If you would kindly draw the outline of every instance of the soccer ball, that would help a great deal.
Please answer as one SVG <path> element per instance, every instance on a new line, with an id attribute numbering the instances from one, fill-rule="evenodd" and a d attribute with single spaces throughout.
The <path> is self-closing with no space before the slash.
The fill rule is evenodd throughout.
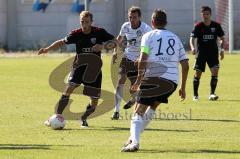
<path id="1" fill-rule="evenodd" d="M 55 114 L 49 118 L 49 122 L 52 129 L 56 130 L 60 130 L 64 128 L 65 124 L 65 121 L 63 116 L 59 114 Z"/>

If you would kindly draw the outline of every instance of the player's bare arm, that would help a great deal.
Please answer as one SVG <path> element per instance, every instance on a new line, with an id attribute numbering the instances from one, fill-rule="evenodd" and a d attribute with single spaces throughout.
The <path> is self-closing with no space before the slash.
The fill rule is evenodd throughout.
<path id="1" fill-rule="evenodd" d="M 115 64 L 116 63 L 117 57 L 118 47 L 116 47 L 113 52 L 112 63 Z M 117 43 L 120 44 L 122 43 L 123 39 L 123 37 L 119 35 L 116 39 Z M 119 44 L 119 46 L 120 46 L 120 45 Z"/>
<path id="2" fill-rule="evenodd" d="M 196 50 L 195 43 L 196 38 L 192 37 L 190 37 L 190 46 L 192 54 L 195 55 L 196 54 Z"/>
<path id="3" fill-rule="evenodd" d="M 102 44 L 95 44 L 92 48 L 92 50 L 95 52 L 99 52 L 103 50 L 101 49 L 111 50 L 117 47 L 118 45 L 118 41 L 115 39 L 111 40 L 109 40 L 105 42 Z"/>
<path id="4" fill-rule="evenodd" d="M 148 55 L 145 53 L 141 53 L 138 63 L 138 74 L 137 78 L 135 82 L 131 88 L 132 93 L 133 92 L 136 92 L 138 89 L 141 83 L 141 81 L 144 75 L 147 62 L 146 64 L 146 62 L 148 58 Z"/>
<path id="5" fill-rule="evenodd" d="M 186 83 L 189 69 L 189 65 L 188 60 L 182 60 L 184 61 L 180 61 L 182 71 L 182 75 L 181 80 L 182 78 L 181 85 L 181 86 L 179 90 L 179 95 L 181 98 L 181 100 L 184 100 L 186 97 L 186 90 L 185 92 L 186 87 Z"/>
<path id="6" fill-rule="evenodd" d="M 64 41 L 65 40 L 62 39 L 58 40 L 53 43 L 49 46 L 45 48 L 41 48 L 38 52 L 38 55 L 46 53 L 48 53 L 49 50 L 52 50 L 57 49 L 63 46 L 64 45 L 65 45 Z"/>
<path id="7" fill-rule="evenodd" d="M 223 35 L 221 38 L 220 36 L 220 48 L 221 46 L 220 50 L 221 48 L 220 53 L 220 59 L 223 60 L 224 58 L 224 50 L 225 40 Z"/>

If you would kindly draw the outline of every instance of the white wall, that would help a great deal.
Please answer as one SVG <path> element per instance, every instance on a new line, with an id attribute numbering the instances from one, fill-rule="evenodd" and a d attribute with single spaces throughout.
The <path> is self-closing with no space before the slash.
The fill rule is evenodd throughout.
<path id="1" fill-rule="evenodd" d="M 147 22 L 149 25 L 151 22 L 151 16 L 154 9 L 159 8 L 163 9 L 166 11 L 168 20 L 168 24 L 166 28 L 171 31 L 175 32 L 180 37 L 184 44 L 184 45 L 188 47 L 188 43 L 191 30 L 192 32 L 194 22 L 193 17 L 193 1 L 191 0 L 151 0 L 151 3 L 150 3 L 146 1 L 142 1 L 141 4 L 143 15 L 143 20 Z M 207 5 L 214 7 L 214 1 L 212 0 L 196 0 L 197 12 L 197 19 L 200 20 L 200 8 L 202 4 Z"/>
<path id="2" fill-rule="evenodd" d="M 32 4 L 26 3 L 28 4 L 23 4 L 22 5 L 21 0 L 17 0 L 17 34 L 17 42 L 18 47 L 23 48 L 39 48 L 39 46 L 45 45 L 54 41 L 60 38 L 63 38 L 67 32 L 66 28 L 69 15 L 70 16 L 72 16 L 71 9 L 71 3 L 67 4 L 66 3 L 60 4 L 57 3 L 53 5 L 49 5 L 45 13 L 39 12 L 33 12 L 32 9 Z"/>
<path id="3" fill-rule="evenodd" d="M 142 7 L 142 20 L 150 25 L 150 20 L 153 9 L 157 8 L 161 8 L 165 9 L 168 15 L 168 24 L 167 29 L 173 31 L 178 34 L 186 46 L 188 46 L 189 35 L 193 27 L 193 0 L 107 0 L 101 0 L 100 2 L 92 3 L 90 6 L 90 10 L 94 15 L 94 23 L 96 26 L 103 27 L 112 34 L 117 35 L 119 32 L 120 27 L 124 21 L 127 21 L 127 11 L 130 6 L 135 5 Z M 17 4 L 17 16 L 16 21 L 17 25 L 16 30 L 17 48 L 39 48 L 40 46 L 44 46 L 56 40 L 64 37 L 71 30 L 79 27 L 79 14 L 71 12 L 72 0 L 55 0 L 55 2 L 48 7 L 45 13 L 32 11 L 32 0 L 24 0 L 29 2 L 21 4 L 22 0 L 15 0 Z M 7 37 L 7 10 L 6 12 L 7 4 L 7 0 L 0 0 L 0 45 L 6 45 Z M 200 21 L 200 7 L 203 5 L 208 5 L 213 8 L 213 13 L 215 12 L 214 4 L 214 0 L 196 0 L 196 19 Z M 235 24 L 235 28 L 240 28 L 239 24 Z M 239 20 L 238 15 L 235 15 L 235 19 Z M 214 14 L 212 18 L 215 18 Z"/>
<path id="4" fill-rule="evenodd" d="M 7 30 L 6 31 L 7 27 L 7 12 L 6 8 L 7 4 L 6 5 L 7 1 L 8 0 L 0 0 L 0 47 L 6 46 Z"/>

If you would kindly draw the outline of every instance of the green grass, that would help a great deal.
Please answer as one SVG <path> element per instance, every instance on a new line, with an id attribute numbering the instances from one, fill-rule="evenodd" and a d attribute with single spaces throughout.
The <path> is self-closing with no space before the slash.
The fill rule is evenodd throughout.
<path id="1" fill-rule="evenodd" d="M 149 127 L 141 137 L 141 150 L 136 153 L 120 153 L 120 148 L 129 136 L 129 131 L 130 119 L 127 120 L 125 114 L 130 114 L 131 110 L 125 111 L 121 109 L 121 114 L 125 120 L 111 121 L 110 118 L 112 111 L 110 111 L 101 116 L 89 120 L 90 128 L 86 129 L 80 128 L 79 121 L 68 121 L 64 130 L 60 131 L 55 131 L 48 128 L 43 125 L 43 121 L 47 119 L 53 112 L 54 107 L 61 94 L 50 87 L 48 81 L 49 76 L 53 69 L 70 57 L 69 56 L 19 57 L 17 58 L 0 56 L 0 63 L 0 159 L 7 159 L 39 158 L 56 159 L 98 158 L 111 159 L 119 158 L 123 159 L 134 158 L 150 158 L 193 159 L 239 158 L 240 154 L 240 100 L 239 67 L 240 55 L 226 55 L 225 59 L 221 62 L 221 66 L 217 93 L 220 97 L 219 101 L 212 102 L 208 101 L 210 76 L 209 70 L 204 73 L 200 85 L 200 102 L 192 102 L 192 86 L 193 70 L 190 71 L 187 87 L 187 99 L 183 102 L 179 102 L 179 98 L 175 92 L 171 97 L 168 105 L 162 105 L 158 110 L 158 115 L 164 118 L 164 113 L 168 115 L 169 119 L 176 118 L 183 120 L 163 120 L 157 119 L 151 122 Z M 104 55 L 103 78 L 103 89 L 112 93 L 114 89 L 111 81 L 110 68 L 110 56 Z M 72 98 L 74 101 L 71 107 L 71 111 L 78 112 L 84 110 L 85 106 L 88 102 L 88 98 L 81 95 L 74 94 Z M 193 66 L 194 58 L 190 55 L 190 65 Z M 113 104 L 114 99 L 107 99 Z M 172 115 L 183 115 L 177 117 Z"/>

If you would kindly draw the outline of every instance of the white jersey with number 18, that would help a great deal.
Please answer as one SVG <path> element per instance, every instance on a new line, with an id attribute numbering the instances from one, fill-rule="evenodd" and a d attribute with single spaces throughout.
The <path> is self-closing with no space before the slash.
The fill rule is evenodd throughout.
<path id="1" fill-rule="evenodd" d="M 141 46 L 141 52 L 149 55 L 147 62 L 146 71 L 144 77 L 159 77 L 167 79 L 172 81 L 178 84 L 179 78 L 179 70 L 178 66 L 180 61 L 189 59 L 188 58 L 185 51 L 185 50 L 181 41 L 178 37 L 178 36 L 171 32 L 167 30 L 164 30 L 156 29 L 147 33 L 142 37 Z"/>

